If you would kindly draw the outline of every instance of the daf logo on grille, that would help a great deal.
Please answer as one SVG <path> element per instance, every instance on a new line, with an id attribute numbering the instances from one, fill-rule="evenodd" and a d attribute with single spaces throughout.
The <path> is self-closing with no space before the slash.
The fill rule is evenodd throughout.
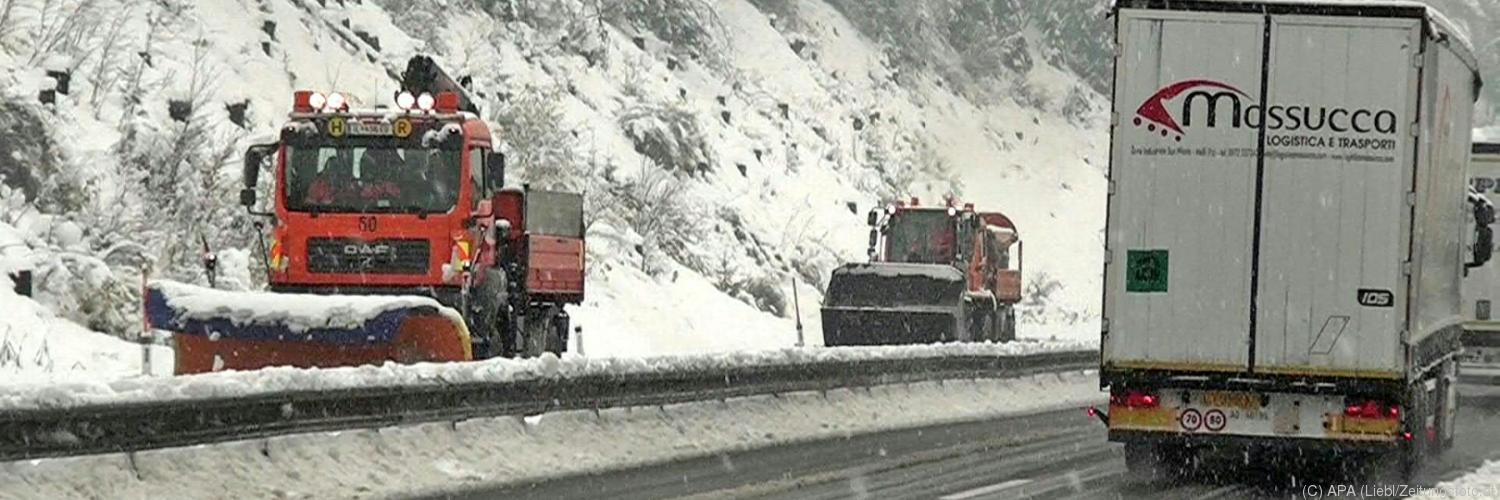
<path id="1" fill-rule="evenodd" d="M 383 244 L 367 245 L 369 244 L 349 244 L 343 246 L 343 251 L 344 255 L 353 256 L 387 256 L 395 254 L 394 249 L 391 245 Z"/>

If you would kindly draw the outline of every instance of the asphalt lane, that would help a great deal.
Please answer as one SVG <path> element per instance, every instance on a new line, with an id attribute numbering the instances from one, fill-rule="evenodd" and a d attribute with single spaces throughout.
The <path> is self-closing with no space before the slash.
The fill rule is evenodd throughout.
<path id="1" fill-rule="evenodd" d="M 855 498 L 973 500 L 1027 498 L 1149 499 L 1162 498 L 1205 499 L 1300 498 L 1299 485 L 1308 481 L 1296 471 L 1217 465 L 1172 482 L 1142 480 L 1126 473 L 1120 446 L 1106 441 L 1103 427 L 1077 407 L 994 420 L 855 436 L 725 454 L 596 475 L 578 476 L 444 497 L 458 499 L 648 499 L 677 498 L 836 499 Z M 1489 460 L 1500 458 L 1500 387 L 1463 385 L 1456 447 L 1428 464 L 1413 482 L 1426 486 L 1462 475 Z"/>

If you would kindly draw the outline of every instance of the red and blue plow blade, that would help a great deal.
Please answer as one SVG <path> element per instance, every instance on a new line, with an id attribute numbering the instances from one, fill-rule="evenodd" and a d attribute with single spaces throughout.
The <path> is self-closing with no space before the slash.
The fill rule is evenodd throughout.
<path id="1" fill-rule="evenodd" d="M 168 281 L 152 281 L 147 287 L 143 302 L 149 328 L 173 332 L 176 354 L 175 372 L 181 374 L 200 373 L 223 370 L 250 370 L 273 366 L 314 367 L 356 366 L 365 364 L 464 361 L 473 359 L 468 329 L 459 313 L 430 298 L 415 296 L 356 296 L 224 291 Z"/>

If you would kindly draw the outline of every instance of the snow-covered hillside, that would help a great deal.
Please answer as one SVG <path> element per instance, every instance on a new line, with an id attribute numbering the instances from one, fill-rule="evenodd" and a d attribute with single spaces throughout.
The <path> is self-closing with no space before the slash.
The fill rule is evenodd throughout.
<path id="1" fill-rule="evenodd" d="M 0 176 L 28 202 L 0 211 L 13 225 L 22 212 L 47 214 L 74 234 L 39 234 L 28 259 L 49 265 L 39 280 L 39 300 L 62 316 L 101 331 L 122 334 L 138 327 L 134 287 L 144 267 L 151 275 L 201 281 L 195 262 L 203 240 L 221 253 L 229 287 L 254 287 L 260 262 L 251 221 L 235 205 L 240 151 L 276 130 L 296 89 L 339 90 L 367 104 L 383 103 L 395 88 L 390 75 L 415 53 L 434 55 L 449 73 L 470 77 L 521 181 L 587 192 L 591 265 L 588 302 L 573 312 L 587 354 L 623 356 L 791 346 L 798 305 L 810 344 L 819 344 L 817 309 L 828 273 L 839 262 L 864 258 L 864 212 L 895 196 L 917 196 L 932 203 L 949 193 L 1013 216 L 1025 240 L 1028 295 L 1021 336 L 1096 337 L 1106 154 L 1107 23 L 1100 0 L 1042 2 L 791 0 L 515 0 L 410 2 L 399 0 L 0 0 Z M 110 272 L 78 280 L 78 266 L 101 264 Z M 86 265 L 56 260 L 63 252 L 88 257 Z"/>

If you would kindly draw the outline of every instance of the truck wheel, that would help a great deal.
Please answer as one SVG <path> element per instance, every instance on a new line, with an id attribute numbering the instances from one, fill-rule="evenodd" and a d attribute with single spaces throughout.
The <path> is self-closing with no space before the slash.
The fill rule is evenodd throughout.
<path id="1" fill-rule="evenodd" d="M 1011 342 L 1016 340 L 1016 327 L 1014 306 L 1007 306 L 995 312 L 998 319 L 996 327 L 996 342 Z"/>
<path id="2" fill-rule="evenodd" d="M 968 333 L 966 341 L 973 342 L 981 342 L 990 340 L 991 322 L 993 314 L 989 312 L 980 312 L 976 306 L 967 310 Z"/>
<path id="3" fill-rule="evenodd" d="M 471 322 L 471 343 L 474 348 L 474 359 L 486 359 L 506 354 L 506 343 L 505 309 L 507 305 L 506 290 L 506 283 L 504 274 L 494 269 L 485 270 L 485 282 L 475 290 L 473 318 Z"/>
<path id="4" fill-rule="evenodd" d="M 1409 404 L 1403 416 L 1403 431 L 1412 433 L 1412 440 L 1401 442 L 1396 453 L 1390 455 L 1382 462 L 1381 472 L 1386 476 L 1378 479 L 1390 482 L 1408 482 L 1413 478 L 1420 468 L 1426 454 L 1427 433 L 1425 427 L 1425 421 L 1432 413 L 1431 403 L 1427 397 L 1423 381 L 1417 380 L 1407 390 L 1407 400 Z"/>
<path id="5" fill-rule="evenodd" d="M 556 314 L 549 308 L 533 308 L 523 321 L 524 329 L 525 357 L 538 357 L 545 353 L 561 354 L 563 347 L 556 323 Z"/>

